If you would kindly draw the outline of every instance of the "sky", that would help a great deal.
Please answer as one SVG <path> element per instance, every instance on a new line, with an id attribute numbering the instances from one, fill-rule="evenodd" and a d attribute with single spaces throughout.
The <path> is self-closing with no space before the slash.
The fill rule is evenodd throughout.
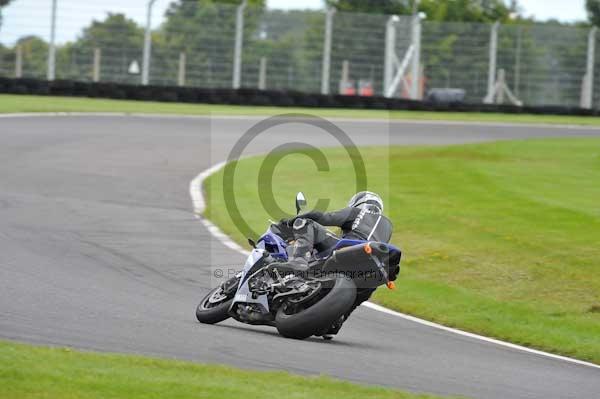
<path id="1" fill-rule="evenodd" d="M 141 25 L 145 25 L 145 6 L 148 0 L 91 0 L 87 1 L 73 0 L 58 0 L 57 23 L 58 27 L 56 35 L 58 43 L 74 40 L 84 27 L 89 25 L 93 19 L 103 20 L 107 11 L 124 13 L 135 20 Z M 50 28 L 50 0 L 15 0 L 3 10 L 4 22 L 0 32 L 0 43 L 11 45 L 20 37 L 31 34 L 41 36 L 48 41 Z M 585 0 L 519 0 L 525 16 L 534 16 L 537 20 L 557 19 L 565 22 L 569 22 L 587 19 L 584 6 Z M 319 9 L 323 7 L 323 0 L 267 0 L 268 8 L 287 9 L 308 8 Z M 161 21 L 164 12 L 172 0 L 156 0 L 153 12 L 153 26 L 157 26 Z"/>

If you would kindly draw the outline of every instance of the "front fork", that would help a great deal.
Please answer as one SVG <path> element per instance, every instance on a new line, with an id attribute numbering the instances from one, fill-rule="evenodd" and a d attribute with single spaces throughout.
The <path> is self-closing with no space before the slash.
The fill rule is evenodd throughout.
<path id="1" fill-rule="evenodd" d="M 221 288 L 224 294 L 228 296 L 233 296 L 237 290 L 241 276 L 239 273 L 236 276 L 229 279 L 221 284 Z"/>

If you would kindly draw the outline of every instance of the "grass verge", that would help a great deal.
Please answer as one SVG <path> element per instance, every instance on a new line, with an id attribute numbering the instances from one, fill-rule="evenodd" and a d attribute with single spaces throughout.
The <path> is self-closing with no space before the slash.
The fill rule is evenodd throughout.
<path id="1" fill-rule="evenodd" d="M 173 114 L 190 115 L 241 115 L 246 116 L 261 115 L 273 115 L 285 113 L 304 113 L 324 117 L 373 119 L 412 120 L 439 120 L 450 121 L 483 122 L 578 125 L 587 126 L 600 126 L 600 118 L 592 117 L 518 114 L 472 113 L 397 111 L 333 109 L 239 106 L 150 102 L 66 97 L 19 95 L 0 94 L 0 113 L 49 112 L 107 112 Z"/>
<path id="2" fill-rule="evenodd" d="M 403 267 L 395 291 L 379 289 L 373 298 L 376 302 L 394 309 L 448 325 L 520 344 L 590 361 L 600 364 L 600 261 L 600 139 L 531 140 L 439 147 L 363 148 L 362 154 L 366 162 L 370 189 L 381 192 L 387 198 L 388 212 L 395 225 L 393 242 L 404 249 Z M 342 149 L 324 150 L 331 167 L 329 173 L 313 173 L 315 166 L 308 157 L 296 154 L 287 156 L 276 166 L 273 189 L 277 203 L 292 214 L 295 191 L 303 190 L 314 205 L 317 198 L 331 198 L 330 208 L 343 207 L 354 189 L 352 169 Z M 260 231 L 265 228 L 265 220 L 284 216 L 276 213 L 268 215 L 261 205 L 257 190 L 261 190 L 257 177 L 262 158 L 241 160 L 236 173 L 235 190 L 237 204 L 249 225 Z M 225 207 L 222 190 L 222 171 L 208 178 L 205 186 L 208 201 L 207 216 L 242 245 L 245 239 L 235 228 L 237 221 L 231 220 Z"/>
<path id="3" fill-rule="evenodd" d="M 242 398 L 279 399 L 283 395 L 290 398 L 372 398 L 425 399 L 433 396 L 411 394 L 384 388 L 362 386 L 325 377 L 307 377 L 295 376 L 285 372 L 267 372 L 247 371 L 229 367 L 134 356 L 81 352 L 65 348 L 45 348 L 0 341 L 0 398 L 100 398 L 104 399 L 115 398 L 143 399 L 152 398 Z"/>

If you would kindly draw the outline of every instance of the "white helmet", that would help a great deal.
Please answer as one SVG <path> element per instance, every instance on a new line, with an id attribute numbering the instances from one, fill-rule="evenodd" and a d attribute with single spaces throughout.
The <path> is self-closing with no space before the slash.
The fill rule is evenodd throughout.
<path id="1" fill-rule="evenodd" d="M 368 191 L 363 191 L 356 194 L 352 197 L 348 203 L 348 207 L 364 209 L 376 210 L 378 213 L 382 213 L 384 209 L 383 201 L 379 195 L 375 193 Z"/>

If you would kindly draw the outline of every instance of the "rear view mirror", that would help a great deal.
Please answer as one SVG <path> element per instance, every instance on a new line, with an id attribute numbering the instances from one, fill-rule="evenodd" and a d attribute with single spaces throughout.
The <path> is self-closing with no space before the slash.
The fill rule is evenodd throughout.
<path id="1" fill-rule="evenodd" d="M 307 204 L 306 198 L 302 192 L 298 192 L 296 198 L 296 213 L 299 214 L 300 212 Z"/>

